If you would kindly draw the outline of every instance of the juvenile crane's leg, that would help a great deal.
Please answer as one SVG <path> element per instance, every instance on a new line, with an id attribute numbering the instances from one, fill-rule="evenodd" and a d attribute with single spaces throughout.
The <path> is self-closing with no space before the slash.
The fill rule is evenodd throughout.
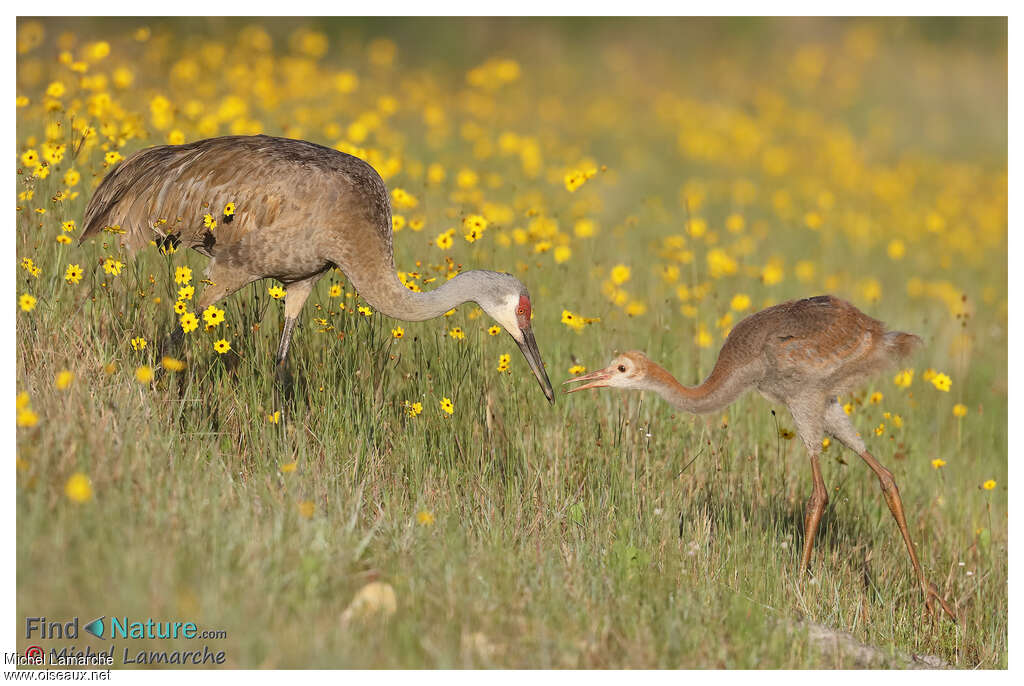
<path id="1" fill-rule="evenodd" d="M 801 573 L 805 572 L 809 569 L 815 537 L 822 517 L 828 503 L 828 495 L 821 472 L 818 452 L 811 452 L 810 458 L 813 480 L 813 487 L 812 494 L 808 501 L 805 516 L 805 537 L 803 554 L 801 566 Z"/>
<path id="2" fill-rule="evenodd" d="M 864 442 L 856 432 L 847 415 L 837 403 L 833 402 L 829 407 L 826 417 L 827 430 L 845 445 L 859 454 L 877 476 L 883 494 L 905 542 L 913 567 L 918 578 L 929 614 L 934 614 L 933 600 L 938 600 L 944 612 L 955 622 L 957 618 L 955 614 L 939 593 L 937 588 L 926 579 L 910 536 L 899 491 L 891 472 L 878 462 L 866 449 Z"/>
<path id="3" fill-rule="evenodd" d="M 823 429 L 824 402 L 817 398 L 799 398 L 790 404 L 790 410 L 796 424 L 797 431 L 807 450 L 811 464 L 813 482 L 812 493 L 806 505 L 804 546 L 801 567 L 801 575 L 809 569 L 814 543 L 821 519 L 828 503 L 828 495 L 821 471 L 819 459 Z"/>
<path id="4" fill-rule="evenodd" d="M 291 377 L 287 362 L 287 354 L 289 349 L 291 337 L 298 317 L 307 299 L 320 275 L 286 285 L 287 294 L 285 301 L 285 318 L 280 341 L 276 357 L 276 374 L 278 390 L 286 398 L 291 396 Z M 281 397 L 278 397 L 278 407 L 281 407 Z"/>

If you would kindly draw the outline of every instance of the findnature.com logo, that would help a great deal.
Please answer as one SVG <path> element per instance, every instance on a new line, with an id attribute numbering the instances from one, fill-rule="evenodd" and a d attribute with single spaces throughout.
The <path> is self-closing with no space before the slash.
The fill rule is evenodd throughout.
<path id="1" fill-rule="evenodd" d="M 223 639 L 227 637 L 226 630 L 201 630 L 196 622 L 148 618 L 144 620 L 132 620 L 125 616 L 109 617 L 103 615 L 81 626 L 81 630 L 102 641 L 127 640 L 186 640 Z M 113 665 L 116 646 L 111 642 L 108 647 L 96 649 L 87 645 L 84 650 L 76 646 L 51 647 L 47 653 L 41 645 L 30 646 L 24 655 L 10 654 L 6 659 L 7 664 L 68 666 L 75 665 Z M 222 665 L 227 658 L 224 650 L 211 650 L 207 644 L 200 649 L 186 650 L 133 650 L 124 646 L 122 664 L 205 664 Z M 68 621 L 48 621 L 46 617 L 25 617 L 25 638 L 37 640 L 73 640 L 80 638 L 80 624 L 78 616 Z"/>
<path id="2" fill-rule="evenodd" d="M 151 618 L 141 621 L 132 621 L 125 617 L 113 617 L 101 616 L 82 626 L 85 631 L 100 639 L 222 639 L 228 637 L 225 630 L 200 630 L 196 622 L 162 621 Z M 79 635 L 79 618 L 75 617 L 70 621 L 65 623 L 48 621 L 45 617 L 26 617 L 25 639 L 77 639 Z"/>

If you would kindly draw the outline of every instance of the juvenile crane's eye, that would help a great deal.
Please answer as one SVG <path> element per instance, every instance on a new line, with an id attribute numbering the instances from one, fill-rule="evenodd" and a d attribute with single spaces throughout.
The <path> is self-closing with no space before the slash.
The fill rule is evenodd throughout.
<path id="1" fill-rule="evenodd" d="M 620 372 L 624 372 L 626 371 L 626 367 L 623 365 L 619 365 L 618 367 L 618 371 Z"/>

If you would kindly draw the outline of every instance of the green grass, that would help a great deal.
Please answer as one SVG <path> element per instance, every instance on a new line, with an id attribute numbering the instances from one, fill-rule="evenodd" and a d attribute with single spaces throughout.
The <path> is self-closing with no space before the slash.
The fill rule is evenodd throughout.
<path id="1" fill-rule="evenodd" d="M 963 665 L 1004 666 L 1006 621 L 1005 492 L 965 487 L 956 476 L 1005 450 L 1005 423 L 997 410 L 976 418 L 958 453 L 969 463 L 938 476 L 928 464 L 931 422 L 913 413 L 901 461 L 887 445 L 876 450 L 901 485 L 915 540 L 929 575 L 966 616 L 960 628 L 921 620 L 921 602 L 903 546 L 871 473 L 855 456 L 832 447 L 825 454 L 825 474 L 832 501 L 817 541 L 814 582 L 800 586 L 797 570 L 809 473 L 799 441 L 779 440 L 767 402 L 749 395 L 728 410 L 728 423 L 673 415 L 659 399 L 613 395 L 560 397 L 550 409 L 517 358 L 513 378 L 496 378 L 482 352 L 511 344 L 473 335 L 453 353 L 433 324 L 407 325 L 407 339 L 390 348 L 397 358 L 417 336 L 422 351 L 391 362 L 381 324 L 354 318 L 345 341 L 326 340 L 307 325 L 299 332 L 292 352 L 297 380 L 297 402 L 285 432 L 267 422 L 276 313 L 242 345 L 243 357 L 231 372 L 214 354 L 195 350 L 191 370 L 153 389 L 136 383 L 127 368 L 105 377 L 102 361 L 118 356 L 104 307 L 87 307 L 72 320 L 21 332 L 18 377 L 50 380 L 63 365 L 83 371 L 66 393 L 40 382 L 31 396 L 43 415 L 62 418 L 23 435 L 19 455 L 31 466 L 18 479 L 18 614 L 35 612 L 42 598 L 49 616 L 114 614 L 199 619 L 203 627 L 227 628 L 230 663 L 241 666 L 795 667 L 824 665 L 802 639 L 779 634 L 778 625 L 797 616 L 852 631 L 865 642 L 940 656 Z M 399 611 L 385 627 L 341 629 L 339 618 L 358 587 L 377 576 L 395 586 Z M 78 508 L 62 498 L 63 479 L 78 469 L 93 476 L 95 501 Z M 566 359 L 552 316 L 537 323 L 548 359 Z M 433 399 L 451 392 L 457 408 L 453 418 L 442 418 Z M 406 417 L 400 402 L 422 398 L 428 408 L 419 418 Z M 488 395 L 504 426 L 489 433 L 484 414 Z M 317 507 L 312 519 L 301 518 L 296 504 L 309 500 Z M 863 556 L 871 552 L 871 587 L 863 586 Z M 235 298 L 228 319 L 245 321 L 238 308 L 252 298 Z M 434 513 L 434 527 L 417 525 L 419 511 Z M 299 468 L 282 476 L 278 467 L 294 458 Z M 472 648 L 478 632 L 494 652 Z M 976 527 L 997 532 L 980 540 Z"/>
<path id="2" fill-rule="evenodd" d="M 575 361 L 597 369 L 617 350 L 642 349 L 688 384 L 708 373 L 721 338 L 713 326 L 736 291 L 750 293 L 755 305 L 832 290 L 893 326 L 925 337 L 911 389 L 900 389 L 884 374 L 857 394 L 854 422 L 900 486 L 913 538 L 927 574 L 962 615 L 959 625 L 922 618 L 923 603 L 903 545 L 872 473 L 855 455 L 831 445 L 822 455 L 831 500 L 816 541 L 813 578 L 801 580 L 798 569 L 810 472 L 801 442 L 780 437 L 779 428 L 794 428 L 786 410 L 749 393 L 719 416 L 679 416 L 657 397 L 611 392 L 561 396 L 549 407 L 510 338 L 487 336 L 490 321 L 466 304 L 450 319 L 406 325 L 400 342 L 383 316 L 335 315 L 327 332 L 312 320 L 337 303 L 326 291 L 339 274 L 325 276 L 307 304 L 289 352 L 296 388 L 283 425 L 266 421 L 274 408 L 273 363 L 283 310 L 260 282 L 223 302 L 228 322 L 214 333 L 194 332 L 186 341 L 187 370 L 150 385 L 136 382 L 134 368 L 160 360 L 154 349 L 173 322 L 173 265 L 190 264 L 199 280 L 206 259 L 194 253 L 146 251 L 116 279 L 93 267 L 108 253 L 98 241 L 79 248 L 56 245 L 60 219 L 80 219 L 88 196 L 50 205 L 62 168 L 18 214 L 17 257 L 31 256 L 44 272 L 35 279 L 18 267 L 18 289 L 40 298 L 35 311 L 18 313 L 17 378 L 40 422 L 18 429 L 17 522 L 17 623 L 27 615 L 182 619 L 229 634 L 211 642 L 234 667 L 816 668 L 857 666 L 851 659 L 818 651 L 798 626 L 804 620 L 846 631 L 887 653 L 934 654 L 957 667 L 1007 667 L 1007 409 L 1006 268 L 991 259 L 1006 247 L 1005 213 L 991 244 L 980 238 L 949 262 L 946 242 L 912 233 L 905 262 L 888 261 L 881 218 L 868 240 L 847 228 L 815 233 L 775 215 L 768 192 L 744 210 L 755 245 L 736 276 L 709 282 L 702 256 L 682 268 L 681 284 L 712 283 L 695 320 L 681 314 L 673 289 L 657 277 L 660 240 L 684 227 L 687 213 L 674 200 L 680 184 L 699 176 L 717 190 L 752 170 L 678 159 L 674 125 L 660 129 L 638 112 L 619 143 L 587 128 L 576 133 L 618 177 L 596 177 L 576 196 L 542 181 L 544 201 L 571 232 L 572 203 L 587 192 L 602 228 L 596 238 L 573 242 L 573 259 L 561 266 L 520 246 L 459 245 L 455 259 L 466 266 L 514 270 L 532 290 L 537 340 L 556 385 Z M 981 121 L 952 117 L 953 151 L 865 132 L 859 141 L 875 156 L 933 155 L 914 168 L 921 180 L 908 197 L 869 201 L 852 191 L 839 197 L 876 218 L 931 207 L 965 159 L 986 173 L 982 201 L 997 209 L 1005 171 L 1005 115 L 996 110 Z M 427 241 L 447 227 L 445 194 L 399 178 L 391 182 L 430 200 L 427 230 L 395 235 L 399 269 L 441 260 Z M 393 585 L 398 607 L 390 619 L 341 620 L 357 591 L 373 579 Z M 600 282 L 617 261 L 633 266 L 632 297 L 649 305 L 647 314 L 630 318 L 601 294 Z M 955 318 L 940 297 L 909 296 L 906 280 L 948 281 L 969 297 L 971 318 Z M 878 107 L 910 119 L 931 100 L 895 85 L 867 88 Z M 946 59 L 929 46 L 893 47 L 882 38 L 882 67 L 921 55 L 941 66 Z M 714 189 L 700 211 L 718 232 L 735 205 Z M 63 491 L 74 472 L 88 474 L 95 492 L 88 503 L 76 504 Z M 411 154 L 477 163 L 462 140 L 435 154 L 410 141 Z M 776 254 L 786 259 L 787 280 L 766 286 L 757 270 Z M 577 335 L 559 322 L 562 308 L 603 319 Z M 941 394 L 920 377 L 927 366 L 951 374 L 954 391 Z M 806 257 L 820 266 L 813 283 L 793 279 L 793 263 Z M 725 85 L 692 97 L 735 104 L 744 101 Z M 885 294 L 877 303 L 863 301 L 859 283 L 870 274 Z M 130 649 L 195 649 L 195 642 L 131 642 Z M 698 319 L 716 335 L 708 350 L 692 344 Z M 87 268 L 81 285 L 63 283 L 68 262 Z M 19 145 L 42 126 L 27 115 L 19 120 Z M 535 94 L 511 96 L 524 123 Z M 52 380 L 62 368 L 76 374 L 68 390 L 57 390 Z M 234 352 L 217 356 L 210 343 L 226 332 Z M 487 195 L 512 205 L 517 192 L 507 185 Z M 862 110 L 832 112 L 829 121 L 855 122 Z M 511 375 L 495 371 L 500 353 L 512 353 Z M 950 350 L 961 329 L 971 337 L 970 349 Z M 127 340 L 140 334 L 150 341 L 144 352 L 133 351 Z M 404 402 L 423 401 L 423 415 L 409 417 Z M 455 402 L 451 418 L 437 408 L 445 395 Z M 468 334 L 458 343 L 445 334 L 456 324 Z M 950 412 L 958 400 L 970 409 L 961 421 Z M 900 414 L 905 426 L 897 429 L 882 413 Z M 155 136 L 129 142 L 130 149 L 161 140 Z M 866 399 L 876 389 L 886 396 L 877 406 Z M 793 189 L 808 180 L 793 170 Z"/>

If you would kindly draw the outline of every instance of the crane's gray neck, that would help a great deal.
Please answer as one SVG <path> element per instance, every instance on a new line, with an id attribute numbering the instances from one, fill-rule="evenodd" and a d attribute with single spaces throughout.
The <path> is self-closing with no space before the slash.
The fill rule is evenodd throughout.
<path id="1" fill-rule="evenodd" d="M 421 321 L 437 317 L 466 302 L 478 302 L 478 298 L 493 284 L 493 272 L 474 270 L 459 274 L 432 291 L 414 292 L 405 287 L 395 275 L 393 284 L 383 292 L 373 294 L 367 293 L 359 293 L 376 309 L 387 316 L 406 321 Z"/>

